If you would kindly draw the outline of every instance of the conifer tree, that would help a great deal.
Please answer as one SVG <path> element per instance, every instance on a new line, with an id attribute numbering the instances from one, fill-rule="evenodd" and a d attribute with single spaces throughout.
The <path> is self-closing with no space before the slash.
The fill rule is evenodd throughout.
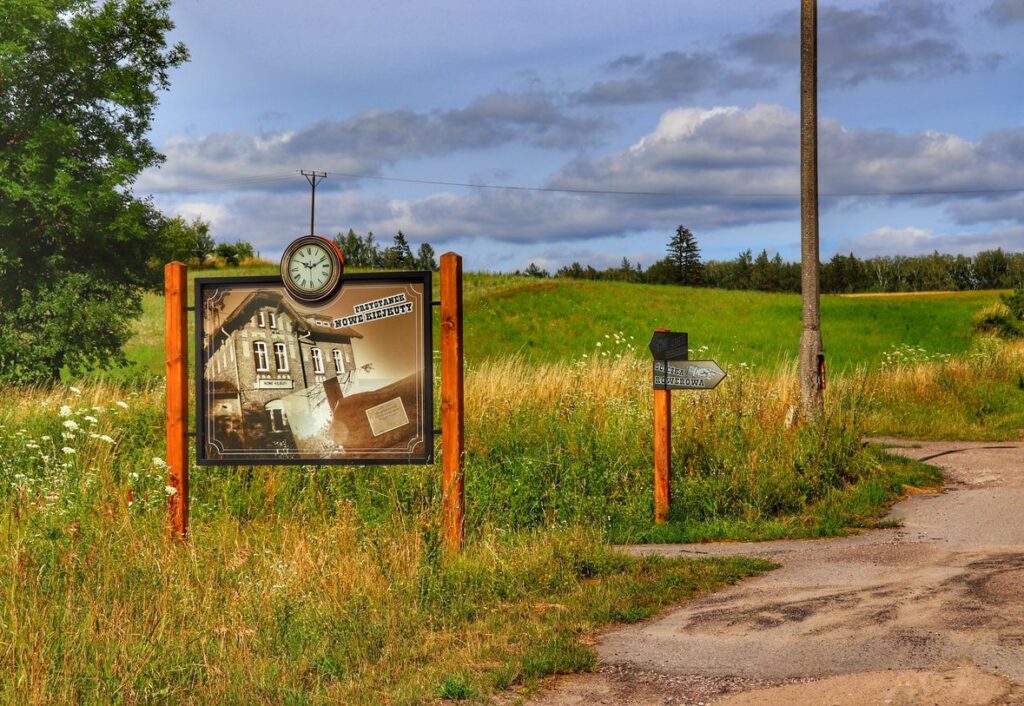
<path id="1" fill-rule="evenodd" d="M 703 266 L 700 256 L 700 251 L 692 232 L 683 225 L 679 225 L 674 235 L 670 240 L 668 246 L 669 259 L 673 269 L 673 279 L 675 283 L 693 286 L 701 284 L 704 280 L 703 273 Z"/>

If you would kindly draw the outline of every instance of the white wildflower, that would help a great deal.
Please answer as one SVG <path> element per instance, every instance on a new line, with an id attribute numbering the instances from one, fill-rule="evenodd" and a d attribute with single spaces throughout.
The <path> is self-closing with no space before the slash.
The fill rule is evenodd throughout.
<path id="1" fill-rule="evenodd" d="M 165 487 L 165 493 L 169 496 L 175 495 L 178 491 L 176 490 L 178 489 L 172 486 L 168 485 L 166 486 Z"/>
<path id="2" fill-rule="evenodd" d="M 75 453 L 75 449 L 66 446 L 62 448 L 62 452 L 69 455 L 73 455 Z"/>
<path id="3" fill-rule="evenodd" d="M 120 407 L 124 409 L 128 409 L 129 405 L 125 402 L 120 400 L 118 400 L 114 403 L 119 407 Z"/>
<path id="4" fill-rule="evenodd" d="M 33 443 L 29 442 L 30 443 L 26 443 L 26 448 L 33 449 L 38 449 L 41 447 L 37 444 Z"/>
<path id="5" fill-rule="evenodd" d="M 43 441 L 49 441 L 51 440 L 51 436 L 47 435 L 44 435 L 39 438 Z"/>
<path id="6" fill-rule="evenodd" d="M 73 420 L 64 420 L 63 425 L 64 427 L 72 431 L 78 430 L 78 424 Z"/>
<path id="7" fill-rule="evenodd" d="M 166 467 L 166 462 L 162 458 L 158 457 L 153 457 L 152 462 L 153 465 L 159 467 Z"/>
<path id="8" fill-rule="evenodd" d="M 115 442 L 113 438 L 108 435 L 104 434 L 105 435 L 100 435 L 98 438 L 103 441 L 110 444 L 114 444 Z"/>
<path id="9" fill-rule="evenodd" d="M 61 436 L 65 440 L 72 440 L 75 438 L 75 434 L 71 432 L 62 432 Z"/>
<path id="10" fill-rule="evenodd" d="M 69 386 L 69 390 L 73 393 L 77 395 L 78 395 L 82 394 L 82 390 L 74 386 Z"/>
<path id="11" fill-rule="evenodd" d="M 63 405 L 59 410 L 59 416 L 64 417 L 70 416 L 73 412 L 69 405 Z"/>
<path id="12" fill-rule="evenodd" d="M 89 415 L 85 415 L 84 419 L 92 424 L 97 424 L 99 420 L 95 417 Z"/>

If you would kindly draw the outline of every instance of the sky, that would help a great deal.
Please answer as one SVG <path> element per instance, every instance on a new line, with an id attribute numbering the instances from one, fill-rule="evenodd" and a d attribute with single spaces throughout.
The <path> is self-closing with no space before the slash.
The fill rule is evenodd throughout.
<path id="1" fill-rule="evenodd" d="M 309 232 L 310 186 L 299 170 L 327 171 L 316 192 L 316 233 L 330 236 L 352 229 L 387 244 L 400 229 L 414 246 L 427 240 L 437 252 L 458 251 L 472 271 L 511 271 L 535 263 L 552 271 L 574 261 L 605 268 L 627 259 L 648 266 L 665 255 L 665 245 L 679 224 L 693 231 L 705 259 L 732 259 L 745 249 L 799 261 L 799 1 L 588 0 L 306 2 L 297 4 L 268 0 L 173 0 L 170 12 L 176 27 L 170 38 L 188 46 L 192 60 L 174 72 L 155 115 L 151 138 L 167 161 L 141 174 L 134 188 L 168 214 L 204 218 L 217 241 L 249 240 L 264 257 L 276 259 L 292 239 Z M 819 166 L 821 255 L 910 255 L 938 251 L 969 254 L 989 248 L 1024 249 L 1024 0 L 980 0 L 944 3 L 933 0 L 819 2 Z"/>

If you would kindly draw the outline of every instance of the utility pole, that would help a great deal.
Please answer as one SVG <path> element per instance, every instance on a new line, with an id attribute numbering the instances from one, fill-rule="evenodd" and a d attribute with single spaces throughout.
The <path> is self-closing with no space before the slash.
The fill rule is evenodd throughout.
<path id="1" fill-rule="evenodd" d="M 806 419 L 815 420 L 823 414 L 824 363 L 823 348 L 820 327 L 819 229 L 817 159 L 817 0 L 802 0 L 801 13 L 801 118 L 800 154 L 801 174 L 801 275 L 803 332 L 800 343 L 799 368 L 802 413 Z"/>
<path id="2" fill-rule="evenodd" d="M 315 234 L 314 226 L 315 214 L 315 194 L 317 184 L 329 175 L 325 172 L 300 170 L 300 174 L 304 176 L 311 187 L 311 204 L 310 227 L 310 236 Z"/>

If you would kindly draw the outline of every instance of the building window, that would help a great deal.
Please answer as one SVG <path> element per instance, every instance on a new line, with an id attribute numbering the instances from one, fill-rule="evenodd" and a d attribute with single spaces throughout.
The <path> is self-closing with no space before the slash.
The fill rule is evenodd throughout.
<path id="1" fill-rule="evenodd" d="M 275 313 L 269 313 L 270 328 L 276 330 L 277 328 L 277 321 Z"/>
<path id="2" fill-rule="evenodd" d="M 260 310 L 258 313 L 258 327 L 262 328 L 266 328 L 266 319 L 264 311 Z"/>
<path id="3" fill-rule="evenodd" d="M 255 360 L 256 372 L 270 372 L 266 343 L 261 341 L 255 341 L 253 345 Z"/>
<path id="4" fill-rule="evenodd" d="M 313 372 L 316 374 L 324 374 L 324 365 L 322 352 L 319 348 L 313 347 L 312 352 Z"/>
<path id="5" fill-rule="evenodd" d="M 288 363 L 285 343 L 275 343 L 274 348 L 276 367 L 279 372 L 288 372 Z"/>
<path id="6" fill-rule="evenodd" d="M 336 369 L 336 373 L 339 375 L 345 372 L 344 358 L 340 349 L 333 349 L 333 356 L 334 364 Z"/>

